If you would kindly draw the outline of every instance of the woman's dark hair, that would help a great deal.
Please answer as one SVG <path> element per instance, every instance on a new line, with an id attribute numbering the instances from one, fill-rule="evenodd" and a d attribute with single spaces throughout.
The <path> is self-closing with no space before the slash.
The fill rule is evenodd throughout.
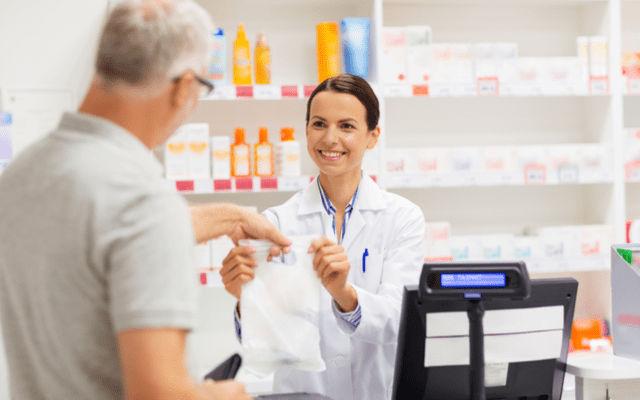
<path id="1" fill-rule="evenodd" d="M 317 86 L 310 96 L 307 103 L 306 122 L 308 124 L 310 117 L 310 110 L 312 101 L 317 94 L 324 91 L 330 91 L 349 94 L 355 96 L 365 108 L 367 125 L 370 131 L 377 128 L 380 114 L 378 99 L 370 85 L 363 78 L 349 74 L 342 74 L 328 79 L 327 79 Z"/>

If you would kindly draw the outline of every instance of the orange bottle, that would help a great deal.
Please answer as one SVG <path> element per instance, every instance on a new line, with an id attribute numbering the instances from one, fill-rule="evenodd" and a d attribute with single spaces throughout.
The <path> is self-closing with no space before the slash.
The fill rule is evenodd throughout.
<path id="1" fill-rule="evenodd" d="M 234 143 L 231 146 L 231 174 L 235 177 L 247 177 L 251 175 L 250 160 L 250 146 L 245 141 L 245 130 L 242 128 L 236 128 L 234 135 L 235 137 Z"/>
<path id="2" fill-rule="evenodd" d="M 270 177 L 274 175 L 274 153 L 273 146 L 269 141 L 267 128 L 261 127 L 259 131 L 259 142 L 254 145 L 254 166 L 255 168 L 254 175 L 261 177 Z"/>
<path id="3" fill-rule="evenodd" d="M 255 80 L 256 84 L 271 84 L 271 57 L 270 48 L 266 38 L 266 35 L 261 33 L 258 36 L 255 47 L 254 64 L 255 62 Z"/>
<path id="4" fill-rule="evenodd" d="M 233 83 L 236 85 L 252 85 L 252 74 L 251 61 L 250 46 L 245 29 L 244 24 L 239 24 L 236 38 L 234 42 L 233 53 Z"/>
<path id="5" fill-rule="evenodd" d="M 335 22 L 323 22 L 316 25 L 316 38 L 318 73 L 318 80 L 321 82 L 329 78 L 340 74 L 340 41 L 338 24 Z"/>

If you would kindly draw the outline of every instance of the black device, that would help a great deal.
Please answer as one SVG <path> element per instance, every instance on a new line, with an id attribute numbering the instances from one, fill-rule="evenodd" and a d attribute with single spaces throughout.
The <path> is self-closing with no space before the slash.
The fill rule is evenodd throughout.
<path id="1" fill-rule="evenodd" d="M 530 292 L 530 282 L 525 263 L 519 262 L 450 263 L 428 263 L 424 265 L 420 281 L 419 294 L 420 298 L 463 300 L 468 302 L 467 313 L 469 324 L 470 370 L 470 396 L 472 400 L 486 400 L 485 390 L 484 331 L 483 325 L 484 311 L 484 303 L 485 299 L 502 298 L 509 298 L 515 300 L 519 300 L 527 298 Z"/>
<path id="2" fill-rule="evenodd" d="M 233 354 L 233 355 L 216 367 L 205 376 L 205 381 L 207 379 L 216 381 L 234 379 L 236 376 L 242 364 L 242 357 L 238 354 Z M 289 394 L 278 394 L 264 395 L 255 397 L 256 400 L 332 400 L 327 397 L 318 394 L 300 393 L 291 393 Z"/>
<path id="3" fill-rule="evenodd" d="M 518 299 L 526 298 L 530 291 L 530 284 L 527 270 L 524 262 L 477 262 L 473 263 L 428 263 L 424 265 L 420 282 L 420 290 L 421 296 L 428 296 L 434 298 L 443 298 L 466 299 L 470 300 L 503 297 Z"/>
<path id="4" fill-rule="evenodd" d="M 569 340 L 577 290 L 577 281 L 570 279 L 529 280 L 524 263 L 469 263 L 424 264 L 419 286 L 407 286 L 404 291 L 392 400 L 468 400 L 481 394 L 491 400 L 531 399 L 542 400 L 560 400 L 562 391 Z M 519 309 L 562 305 L 564 313 L 564 325 L 560 358 L 554 359 L 513 363 L 509 364 L 506 386 L 484 388 L 484 371 L 473 370 L 471 365 L 432 367 L 425 367 L 426 313 L 449 312 L 467 312 L 470 324 L 470 362 L 484 365 L 483 352 L 478 352 L 478 343 L 473 343 L 472 335 L 483 337 L 481 320 L 484 310 Z M 482 381 L 482 385 L 472 386 L 473 376 Z"/>
<path id="5" fill-rule="evenodd" d="M 236 376 L 242 364 L 242 357 L 238 354 L 233 354 L 233 355 L 216 367 L 211 371 L 203 378 L 206 380 L 212 380 L 216 381 L 234 379 Z"/>

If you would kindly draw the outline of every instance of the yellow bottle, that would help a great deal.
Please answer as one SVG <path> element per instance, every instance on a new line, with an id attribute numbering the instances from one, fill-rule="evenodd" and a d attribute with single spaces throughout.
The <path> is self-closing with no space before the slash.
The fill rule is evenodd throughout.
<path id="1" fill-rule="evenodd" d="M 335 22 L 323 22 L 316 25 L 317 41 L 317 53 L 318 75 L 319 83 L 329 78 L 340 74 L 340 45 L 338 24 Z"/>
<path id="2" fill-rule="evenodd" d="M 252 85 L 252 75 L 251 60 L 250 47 L 244 26 L 244 24 L 239 24 L 236 38 L 234 42 L 233 57 L 233 81 L 235 85 Z"/>
<path id="3" fill-rule="evenodd" d="M 247 177 L 251 175 L 250 160 L 250 146 L 245 141 L 245 130 L 242 128 L 236 128 L 234 144 L 231 145 L 231 174 L 235 177 Z"/>
<path id="4" fill-rule="evenodd" d="M 271 58 L 270 49 L 265 34 L 262 33 L 258 35 L 255 48 L 254 60 L 255 64 L 255 78 L 256 84 L 271 84 Z"/>
<path id="5" fill-rule="evenodd" d="M 254 175 L 261 177 L 270 177 L 274 175 L 274 151 L 273 146 L 269 141 L 267 128 L 263 127 L 259 129 L 259 142 L 255 144 L 254 151 L 254 164 L 255 168 Z"/>

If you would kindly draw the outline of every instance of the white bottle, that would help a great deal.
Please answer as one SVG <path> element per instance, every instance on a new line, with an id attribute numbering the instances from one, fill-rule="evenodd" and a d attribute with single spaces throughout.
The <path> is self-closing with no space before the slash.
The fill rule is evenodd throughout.
<path id="1" fill-rule="evenodd" d="M 168 180 L 176 180 L 189 179 L 189 167 L 188 144 L 188 136 L 185 130 L 179 128 L 167 141 L 164 148 L 164 153 L 165 175 Z"/>
<path id="2" fill-rule="evenodd" d="M 231 172 L 230 139 L 228 136 L 212 136 L 210 145 L 211 151 L 211 174 L 214 179 L 230 179 Z"/>
<path id="3" fill-rule="evenodd" d="M 301 175 L 301 156 L 300 143 L 295 140 L 294 132 L 294 128 L 281 128 L 281 140 L 278 144 L 276 158 L 276 171 L 278 176 L 293 177 L 297 177 Z"/>
<path id="4" fill-rule="evenodd" d="M 188 136 L 189 176 L 193 179 L 209 179 L 211 176 L 210 172 L 211 170 L 210 161 L 209 125 L 206 123 L 191 123 L 183 125 L 182 129 L 184 129 Z"/>

